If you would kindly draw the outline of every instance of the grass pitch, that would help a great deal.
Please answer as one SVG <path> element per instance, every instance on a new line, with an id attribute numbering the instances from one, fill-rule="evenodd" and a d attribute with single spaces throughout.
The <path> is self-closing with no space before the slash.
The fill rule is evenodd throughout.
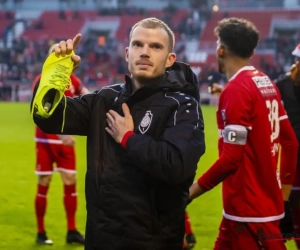
<path id="1" fill-rule="evenodd" d="M 34 125 L 30 115 L 28 103 L 0 103 L 0 224 L 0 250 L 24 250 L 49 249 L 58 250 L 83 249 L 82 246 L 68 245 L 65 243 L 66 229 L 66 222 L 63 204 L 63 188 L 59 173 L 54 174 L 48 195 L 48 204 L 45 223 L 48 236 L 53 240 L 54 246 L 40 246 L 35 244 L 36 230 L 36 222 L 34 212 L 34 200 L 36 192 L 37 182 L 37 178 L 34 173 L 35 165 Z M 191 219 L 192 227 L 197 238 L 197 244 L 194 250 L 212 250 L 218 231 L 218 227 L 222 216 L 221 191 L 220 185 L 196 200 L 187 208 Z M 205 125 L 206 143 L 207 146 L 206 153 L 200 160 L 198 167 L 197 177 L 207 169 L 217 158 L 217 132 L 215 116 L 216 107 L 203 107 Z M 77 164 L 77 188 L 78 194 L 77 227 L 79 231 L 84 232 L 86 212 L 85 208 L 84 187 L 84 179 L 86 164 L 86 157 L 85 138 L 81 137 L 76 137 Z M 295 250 L 294 241 L 287 244 L 289 250 Z"/>

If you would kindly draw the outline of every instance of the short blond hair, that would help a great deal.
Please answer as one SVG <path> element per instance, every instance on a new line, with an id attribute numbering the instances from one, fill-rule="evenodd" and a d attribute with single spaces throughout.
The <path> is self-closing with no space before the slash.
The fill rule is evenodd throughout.
<path id="1" fill-rule="evenodd" d="M 132 34 L 135 28 L 136 28 L 139 26 L 146 28 L 153 29 L 160 28 L 164 29 L 167 33 L 169 38 L 169 48 L 170 52 L 174 49 L 175 43 L 175 37 L 174 33 L 166 23 L 159 19 L 152 17 L 149 18 L 143 19 L 132 26 L 129 38 L 131 41 Z"/>

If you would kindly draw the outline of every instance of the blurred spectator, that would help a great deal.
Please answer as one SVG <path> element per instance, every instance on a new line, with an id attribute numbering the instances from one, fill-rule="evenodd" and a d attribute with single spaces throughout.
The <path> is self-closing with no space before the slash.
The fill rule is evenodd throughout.
<path id="1" fill-rule="evenodd" d="M 125 48 L 128 44 L 128 40 L 117 40 L 116 33 L 106 34 L 95 34 L 91 33 L 84 36 L 77 49 L 78 54 L 82 57 L 82 65 L 76 72 L 85 84 L 97 84 L 118 83 L 119 77 L 128 71 L 124 58 L 125 52 Z M 11 48 L 7 48 L 6 43 L 14 24 L 14 13 L 7 11 L 2 18 L 12 20 L 1 32 L 1 36 L 4 46 L 0 48 L 0 81 L 3 85 L 10 81 L 19 81 L 20 86 L 25 83 L 32 83 L 32 77 L 41 71 L 43 61 L 47 54 L 48 48 L 53 44 L 63 39 L 63 37 L 58 37 L 50 40 L 47 36 L 31 41 L 20 38 L 13 39 Z M 188 62 L 186 54 L 187 43 L 191 38 L 199 39 L 201 34 L 201 27 L 208 17 L 212 7 L 208 5 L 209 1 L 201 0 L 190 0 L 190 11 L 183 12 L 170 4 L 161 11 L 156 13 L 157 17 L 162 19 L 175 31 L 176 39 L 176 46 L 174 50 L 179 61 Z M 273 37 L 261 38 L 260 48 L 268 49 L 271 48 L 275 50 L 274 61 L 267 61 L 262 55 L 259 67 L 273 79 L 286 70 L 286 66 L 291 65 L 293 59 L 289 53 L 300 41 L 300 29 L 292 33 L 285 33 L 276 31 Z M 103 8 L 99 10 L 99 14 L 104 15 L 148 15 L 144 9 L 133 8 L 125 1 L 118 1 L 117 7 L 107 9 Z M 208 65 L 202 67 L 199 76 L 199 80 L 201 84 L 206 84 L 208 76 L 213 74 L 218 81 L 223 82 L 225 78 L 218 73 L 217 65 Z M 83 17 L 79 11 L 69 10 L 62 10 L 58 12 L 59 18 L 69 20 Z M 44 29 L 44 24 L 42 19 L 38 19 L 28 24 L 27 28 L 37 30 Z M 260 4 L 264 5 L 268 1 L 248 0 L 254 5 Z M 228 6 L 233 4 L 234 0 L 227 0 L 221 3 Z M 247 1 L 240 1 L 239 6 L 247 5 Z M 68 4 L 70 0 L 65 0 L 64 3 Z M 0 5 L 4 2 L 0 0 Z M 270 3 L 274 0 L 268 0 Z"/>

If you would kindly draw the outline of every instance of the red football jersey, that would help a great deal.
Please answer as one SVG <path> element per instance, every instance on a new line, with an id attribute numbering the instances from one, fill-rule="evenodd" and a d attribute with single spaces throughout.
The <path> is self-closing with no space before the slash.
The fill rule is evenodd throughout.
<path id="1" fill-rule="evenodd" d="M 57 144 L 62 144 L 62 142 L 58 137 L 57 135 L 53 134 L 47 134 L 37 127 L 36 128 L 35 141 L 38 142 L 48 143 Z M 81 81 L 78 77 L 73 74 L 72 73 L 70 77 L 71 81 L 71 84 L 70 89 L 66 90 L 65 93 L 66 96 L 73 97 L 77 95 L 81 94 L 82 89 L 83 87 Z M 38 81 L 40 80 L 41 76 L 42 75 L 38 75 L 34 80 L 33 85 L 33 89 Z"/>
<path id="2" fill-rule="evenodd" d="M 229 81 L 225 87 L 220 97 L 217 113 L 217 120 L 220 138 L 219 139 L 219 158 L 216 162 L 203 176 L 198 179 L 199 186 L 205 189 L 210 189 L 223 180 L 223 190 L 222 188 L 224 210 L 223 213 L 224 217 L 231 220 L 249 222 L 262 222 L 278 220 L 284 217 L 283 198 L 281 188 L 280 177 L 277 167 L 277 163 L 279 147 L 282 139 L 280 132 L 281 125 L 283 122 L 285 131 L 289 131 L 287 134 L 288 141 L 291 137 L 294 143 L 294 135 L 289 123 L 279 95 L 277 89 L 268 76 L 260 72 L 251 66 L 246 66 L 238 71 Z M 296 159 L 297 145 L 292 143 L 293 150 L 288 163 L 296 166 Z"/>

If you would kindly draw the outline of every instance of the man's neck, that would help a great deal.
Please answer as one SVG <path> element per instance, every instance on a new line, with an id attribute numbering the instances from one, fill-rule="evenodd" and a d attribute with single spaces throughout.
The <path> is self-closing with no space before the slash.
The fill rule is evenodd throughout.
<path id="1" fill-rule="evenodd" d="M 246 66 L 251 66 L 249 59 L 232 58 L 231 60 L 226 63 L 226 76 L 228 81 L 242 68 Z"/>
<path id="2" fill-rule="evenodd" d="M 131 80 L 132 84 L 131 86 L 132 88 L 132 92 L 134 92 L 141 88 L 145 86 L 156 86 L 157 84 L 161 84 L 161 82 L 164 76 L 164 74 L 163 74 L 153 78 L 146 78 L 142 80 L 142 82 L 135 79 L 131 76 Z"/>
<path id="3" fill-rule="evenodd" d="M 133 93 L 139 89 L 143 86 L 141 83 L 136 80 L 132 78 L 132 93 Z"/>

